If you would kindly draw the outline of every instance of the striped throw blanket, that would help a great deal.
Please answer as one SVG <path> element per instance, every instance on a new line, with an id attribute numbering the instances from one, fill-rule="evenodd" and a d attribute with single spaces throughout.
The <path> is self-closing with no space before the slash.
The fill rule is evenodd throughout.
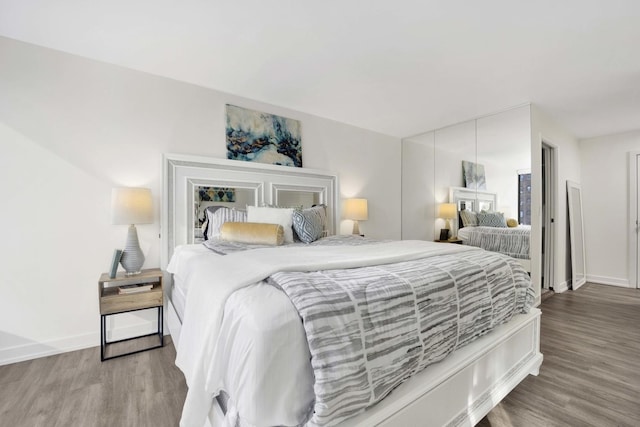
<path id="1" fill-rule="evenodd" d="M 381 400 L 404 380 L 500 324 L 509 321 L 515 313 L 527 312 L 534 302 L 535 295 L 528 276 L 517 261 L 499 254 L 480 251 L 468 251 L 397 263 L 349 269 L 308 272 L 281 272 L 271 275 L 270 282 L 279 287 L 288 295 L 302 318 L 312 357 L 312 366 L 314 371 L 316 400 L 309 426 L 331 426 L 336 425 Z"/>
<path id="2" fill-rule="evenodd" d="M 515 258 L 524 259 L 530 259 L 530 227 L 506 228 L 479 226 L 465 229 L 469 237 L 463 241 L 463 244 L 482 248 L 489 251 L 502 253 Z"/>

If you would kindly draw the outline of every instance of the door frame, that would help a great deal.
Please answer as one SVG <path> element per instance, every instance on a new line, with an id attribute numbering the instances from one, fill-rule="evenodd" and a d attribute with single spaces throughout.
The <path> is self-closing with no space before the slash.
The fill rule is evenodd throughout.
<path id="1" fill-rule="evenodd" d="M 639 218 L 638 199 L 638 181 L 640 169 L 638 163 L 640 160 L 640 151 L 632 151 L 628 153 L 629 175 L 629 192 L 628 197 L 629 203 L 628 208 L 629 210 L 627 232 L 628 237 L 628 279 L 630 288 L 639 288 L 640 284 L 638 259 L 640 240 L 638 232 L 638 222 Z"/>
<path id="2" fill-rule="evenodd" d="M 543 138 L 541 142 L 542 156 L 545 156 L 544 152 L 549 151 L 548 162 L 542 159 L 545 164 L 544 175 L 544 190 L 545 200 L 543 200 L 544 214 L 543 254 L 543 269 L 542 274 L 543 278 L 542 285 L 543 289 L 552 289 L 557 292 L 562 292 L 568 289 L 559 289 L 555 284 L 555 257 L 557 246 L 556 240 L 557 198 L 557 187 L 558 173 L 557 169 L 558 159 L 558 147 Z"/>

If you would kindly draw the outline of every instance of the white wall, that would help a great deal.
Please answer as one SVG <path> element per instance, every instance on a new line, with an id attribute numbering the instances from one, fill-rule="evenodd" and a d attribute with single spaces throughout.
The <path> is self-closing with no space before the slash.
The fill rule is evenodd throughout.
<path id="1" fill-rule="evenodd" d="M 635 235 L 630 234 L 628 227 L 629 222 L 630 181 L 629 152 L 640 152 L 640 131 L 629 133 L 599 137 L 580 141 L 582 194 L 583 198 L 587 275 L 587 281 L 611 285 L 628 286 L 635 284 L 635 277 L 629 277 L 635 264 L 627 257 L 629 244 L 635 242 Z"/>
<path id="2" fill-rule="evenodd" d="M 558 171 L 556 191 L 557 195 L 556 214 L 554 215 L 556 231 L 554 265 L 555 263 L 554 289 L 564 289 L 569 284 L 570 276 L 570 248 L 567 223 L 567 203 L 566 180 L 580 182 L 580 153 L 577 139 L 555 122 L 543 111 L 538 106 L 532 105 L 531 111 L 532 169 L 532 230 L 541 230 L 542 183 L 541 172 L 541 159 L 542 141 L 557 148 L 558 161 L 557 165 Z M 542 237 L 540 232 L 532 232 L 531 248 L 532 252 L 532 270 L 531 275 L 534 283 L 541 284 L 541 269 Z"/>
<path id="3" fill-rule="evenodd" d="M 434 239 L 435 200 L 434 190 L 435 188 L 434 152 L 433 132 L 402 140 L 402 240 L 430 240 Z"/>
<path id="4" fill-rule="evenodd" d="M 138 226 L 139 237 L 147 255 L 145 268 L 160 266 L 160 229 L 161 155 L 168 152 L 225 158 L 225 104 L 229 103 L 302 120 L 304 167 L 339 173 L 342 198 L 358 196 L 369 199 L 369 220 L 361 222 L 361 230 L 370 237 L 400 239 L 400 143 L 398 139 L 310 115 L 119 67 L 0 37 L 0 176 L 3 207 L 0 211 L 3 238 L 0 243 L 0 364 L 99 344 L 99 316 L 97 298 L 97 281 L 101 272 L 106 271 L 114 248 L 123 246 L 127 227 L 110 225 L 109 208 L 111 187 L 121 185 L 150 187 L 154 196 L 156 219 L 155 224 Z M 114 338 L 128 332 L 151 329 L 152 312 L 112 319 L 111 326 L 117 329 Z M 351 233 L 351 221 L 341 221 L 341 232 Z"/>

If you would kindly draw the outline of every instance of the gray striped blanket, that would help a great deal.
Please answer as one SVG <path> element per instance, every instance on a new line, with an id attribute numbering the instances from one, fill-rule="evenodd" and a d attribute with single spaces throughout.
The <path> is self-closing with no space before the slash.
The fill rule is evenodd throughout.
<path id="1" fill-rule="evenodd" d="M 515 258 L 524 259 L 530 259 L 530 227 L 507 228 L 479 226 L 464 229 L 470 236 L 462 242 L 463 244 L 482 248 L 489 251 L 502 253 Z"/>
<path id="2" fill-rule="evenodd" d="M 480 251 L 466 251 L 398 263 L 342 270 L 328 270 L 312 272 L 282 272 L 271 275 L 270 282 L 279 287 L 288 295 L 303 320 L 312 357 L 316 399 L 309 426 L 331 426 L 359 413 L 382 399 L 402 382 L 428 365 L 443 359 L 450 353 L 500 324 L 509 321 L 515 313 L 527 312 L 534 302 L 535 296 L 528 276 L 516 260 L 499 254 Z"/>

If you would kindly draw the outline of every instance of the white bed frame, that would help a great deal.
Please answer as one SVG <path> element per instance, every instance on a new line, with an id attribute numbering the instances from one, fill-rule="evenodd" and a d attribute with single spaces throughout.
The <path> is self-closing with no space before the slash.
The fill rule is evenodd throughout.
<path id="1" fill-rule="evenodd" d="M 449 196 L 449 202 L 455 204 L 459 213 L 462 202 L 470 202 L 475 212 L 479 212 L 483 209 L 492 210 L 496 210 L 498 205 L 498 198 L 497 193 L 471 189 L 462 187 L 450 187 Z M 531 259 L 514 258 L 523 266 L 527 272 L 531 272 Z M 458 230 L 458 221 L 455 221 L 455 229 Z"/>
<path id="2" fill-rule="evenodd" d="M 407 425 L 436 426 L 472 426 L 478 422 L 529 374 L 537 375 L 543 359 L 540 349 L 540 310 L 534 308 L 527 314 L 516 315 L 512 320 L 455 352 L 444 360 L 428 367 L 404 383 L 378 404 L 341 425 L 348 427 L 394 426 Z M 334 232 L 338 216 L 338 182 L 337 175 L 305 169 L 169 154 L 163 157 L 164 188 L 162 228 L 163 253 L 162 263 L 165 268 L 174 249 L 179 244 L 191 243 L 190 238 L 193 228 L 193 184 L 233 187 L 237 184 L 256 189 L 256 201 L 271 203 L 277 201 L 278 188 L 320 192 L 330 214 L 330 232 Z M 175 344 L 179 342 L 182 323 L 170 299 L 167 302 L 168 326 Z M 222 413 L 214 401 L 208 421 L 209 425 L 216 427 L 221 425 Z"/>

